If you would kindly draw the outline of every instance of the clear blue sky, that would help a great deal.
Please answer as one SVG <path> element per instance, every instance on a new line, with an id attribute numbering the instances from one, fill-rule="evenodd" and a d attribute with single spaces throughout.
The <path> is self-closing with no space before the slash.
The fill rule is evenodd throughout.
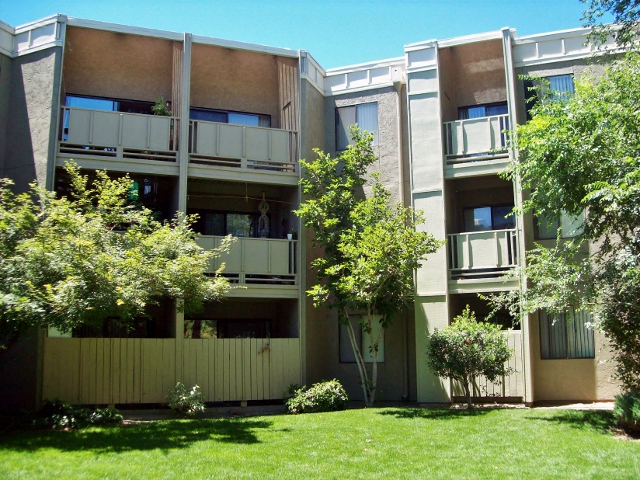
<path id="1" fill-rule="evenodd" d="M 261 0 L 200 1 L 134 0 L 73 1 L 51 0 L 0 0 L 0 20 L 15 26 L 57 13 L 79 18 L 196 34 L 274 46 L 308 50 L 325 68 L 329 68 L 403 55 L 403 45 L 429 39 L 441 39 L 499 29 L 506 26 L 517 29 L 519 35 L 523 35 L 579 27 L 583 4 L 578 0 L 345 0 Z"/>

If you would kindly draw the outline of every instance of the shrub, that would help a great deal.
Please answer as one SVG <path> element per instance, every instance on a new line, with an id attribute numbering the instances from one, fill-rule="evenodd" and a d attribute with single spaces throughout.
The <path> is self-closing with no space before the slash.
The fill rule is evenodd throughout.
<path id="1" fill-rule="evenodd" d="M 304 386 L 294 392 L 294 396 L 288 399 L 286 403 L 289 412 L 294 414 L 301 413 L 326 412 L 331 411 L 343 410 L 347 408 L 349 403 L 348 397 L 343 387 L 337 379 L 332 379 L 334 380 L 317 383 L 308 389 Z"/>
<path id="2" fill-rule="evenodd" d="M 180 382 L 178 382 L 175 387 L 170 390 L 167 396 L 167 400 L 170 408 L 182 415 L 191 416 L 195 416 L 198 412 L 203 412 L 205 408 L 203 396 L 198 385 L 188 388 Z"/>
<path id="3" fill-rule="evenodd" d="M 98 408 L 92 409 L 70 405 L 57 399 L 50 401 L 45 401 L 41 410 L 37 413 L 34 422 L 35 427 L 50 428 L 55 430 L 85 428 L 89 426 L 121 423 L 123 419 L 122 415 L 115 409 L 103 408 Z"/>
<path id="4" fill-rule="evenodd" d="M 640 432 L 640 394 L 636 393 L 628 393 L 621 395 L 615 397 L 615 404 L 614 415 L 620 425 L 627 430 L 638 432 Z"/>
<path id="5" fill-rule="evenodd" d="M 467 305 L 462 314 L 456 317 L 451 325 L 445 327 L 440 330 L 435 329 L 429 340 L 427 352 L 428 356 L 428 365 L 436 375 L 460 381 L 464 387 L 468 408 L 472 408 L 471 399 L 472 384 L 475 377 L 483 374 L 490 382 L 498 382 L 502 376 L 510 374 L 512 370 L 505 367 L 505 363 L 510 357 L 513 352 L 508 347 L 507 340 L 500 326 L 476 321 L 475 314 Z"/>

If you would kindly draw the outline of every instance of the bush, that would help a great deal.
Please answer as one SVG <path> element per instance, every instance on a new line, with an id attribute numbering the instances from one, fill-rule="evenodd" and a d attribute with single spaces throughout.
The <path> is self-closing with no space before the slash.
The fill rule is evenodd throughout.
<path id="1" fill-rule="evenodd" d="M 348 407 L 349 401 L 347 394 L 343 387 L 337 379 L 332 379 L 334 380 L 317 383 L 308 389 L 304 386 L 295 391 L 293 397 L 288 399 L 286 403 L 289 412 L 294 414 L 301 413 L 327 412 L 332 411 L 343 410 Z"/>
<path id="2" fill-rule="evenodd" d="M 500 326 L 476 321 L 475 314 L 467 305 L 462 314 L 456 317 L 451 325 L 443 327 L 441 330 L 435 329 L 429 340 L 427 352 L 428 356 L 427 364 L 436 375 L 460 381 L 464 387 L 468 408 L 472 408 L 471 399 L 472 386 L 475 377 L 482 375 L 492 382 L 500 382 L 500 377 L 508 375 L 513 371 L 509 368 L 505 367 L 505 363 L 513 353 L 508 347 L 506 336 L 501 330 Z"/>
<path id="3" fill-rule="evenodd" d="M 198 385 L 188 388 L 180 382 L 178 382 L 175 387 L 170 390 L 167 396 L 167 400 L 170 408 L 182 415 L 189 416 L 195 416 L 198 412 L 203 412 L 205 408 L 203 396 Z"/>
<path id="4" fill-rule="evenodd" d="M 614 417 L 617 419 L 619 425 L 630 431 L 640 432 L 640 394 L 636 393 L 627 393 L 622 395 L 616 396 L 615 401 Z"/>
<path id="5" fill-rule="evenodd" d="M 92 409 L 70 405 L 57 399 L 50 401 L 45 401 L 41 410 L 37 413 L 34 422 L 35 427 L 50 428 L 55 430 L 85 428 L 91 426 L 121 423 L 123 419 L 122 415 L 115 409 L 103 408 L 98 408 Z"/>

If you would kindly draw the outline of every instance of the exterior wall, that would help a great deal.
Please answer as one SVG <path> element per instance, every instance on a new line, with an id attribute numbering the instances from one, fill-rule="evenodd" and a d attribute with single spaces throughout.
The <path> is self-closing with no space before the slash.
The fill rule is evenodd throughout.
<path id="1" fill-rule="evenodd" d="M 10 110 L 9 108 L 11 96 L 11 75 L 12 59 L 5 55 L 0 53 L 0 173 L 2 173 L 4 168 L 6 145 L 6 135 L 7 133 L 10 115 Z"/>
<path id="2" fill-rule="evenodd" d="M 507 95 L 504 71 L 504 60 L 501 39 L 483 42 L 474 43 L 439 49 L 439 53 L 442 76 L 441 77 L 443 122 L 458 120 L 458 107 L 507 101 Z"/>
<path id="3" fill-rule="evenodd" d="M 318 308 L 314 307 L 312 300 L 303 293 L 301 299 L 303 303 L 302 314 L 304 319 L 303 326 L 303 360 L 306 364 L 304 373 L 306 378 L 304 382 L 308 385 L 328 378 L 329 369 L 329 357 L 326 346 L 329 342 L 329 322 L 327 309 L 322 306 Z M 315 148 L 326 149 L 324 118 L 324 96 L 308 81 L 304 78 L 301 82 L 301 157 L 309 161 L 315 159 L 315 153 L 311 150 Z M 310 268 L 310 261 L 321 255 L 322 251 L 312 246 L 313 232 L 301 226 L 300 232 L 303 239 L 301 265 L 304 265 L 303 278 L 301 284 L 301 292 L 306 292 L 316 281 L 316 272 Z"/>
<path id="4" fill-rule="evenodd" d="M 170 101 L 172 93 L 172 69 L 173 55 L 172 42 L 168 40 L 89 29 L 67 27 L 64 61 L 64 89 L 66 93 L 73 94 L 118 98 L 154 102 L 162 97 Z"/>
<path id="5" fill-rule="evenodd" d="M 229 49 L 208 45 L 194 44 L 192 49 L 191 70 L 191 106 L 197 107 L 221 109 L 270 115 L 272 128 L 280 128 L 280 120 L 278 74 L 278 61 L 287 63 L 293 66 L 297 66 L 296 59 L 285 59 L 266 54 Z"/>
<path id="6" fill-rule="evenodd" d="M 10 177 L 15 181 L 17 190 L 27 190 L 29 183 L 36 179 L 40 185 L 52 188 L 56 140 L 56 133 L 58 114 L 58 98 L 60 85 L 61 61 L 61 48 L 51 48 L 15 58 L 12 62 L 10 98 L 9 104 L 10 120 L 7 124 L 4 168 L 3 175 Z"/>

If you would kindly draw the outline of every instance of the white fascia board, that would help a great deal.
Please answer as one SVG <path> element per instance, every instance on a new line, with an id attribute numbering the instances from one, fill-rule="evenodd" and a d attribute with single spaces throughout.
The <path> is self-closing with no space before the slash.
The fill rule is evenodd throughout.
<path id="1" fill-rule="evenodd" d="M 56 22 L 66 23 L 67 18 L 65 15 L 59 14 L 55 14 L 41 19 L 18 26 L 14 28 L 14 34 L 19 34 L 24 32 L 30 30 Z"/>
<path id="2" fill-rule="evenodd" d="M 428 40 L 404 45 L 404 51 L 407 52 L 425 49 L 426 48 L 432 48 L 438 45 L 437 39 Z"/>
<path id="3" fill-rule="evenodd" d="M 325 91 L 323 96 L 328 97 L 337 96 L 347 94 L 362 92 L 370 90 L 375 90 L 385 88 L 393 87 L 395 83 L 391 82 L 387 82 L 385 83 L 375 84 L 362 87 L 355 88 L 342 90 L 330 91 Z"/>
<path id="4" fill-rule="evenodd" d="M 153 29 L 96 21 L 68 17 L 68 26 L 92 29 L 128 34 L 161 38 L 176 41 L 183 41 L 183 34 L 179 33 Z"/>
<path id="5" fill-rule="evenodd" d="M 539 34 L 535 34 L 514 38 L 514 44 L 516 45 L 520 44 L 533 43 L 541 41 L 553 40 L 572 37 L 587 36 L 591 32 L 591 28 L 575 28 L 573 29 L 569 29 Z"/>
<path id="6" fill-rule="evenodd" d="M 2 30 L 13 35 L 15 34 L 15 28 L 12 26 L 0 20 L 0 30 Z"/>
<path id="7" fill-rule="evenodd" d="M 479 34 L 470 35 L 441 40 L 437 42 L 439 48 L 443 48 L 486 41 L 493 40 L 502 39 L 503 35 L 502 30 L 487 32 Z"/>
<path id="8" fill-rule="evenodd" d="M 393 58 L 357 64 L 349 65 L 341 67 L 337 67 L 326 70 L 325 76 L 329 76 L 350 73 L 383 67 L 396 66 L 400 66 L 404 67 L 404 57 L 397 57 Z"/>
<path id="9" fill-rule="evenodd" d="M 301 50 L 300 53 L 304 52 L 305 56 L 322 75 L 323 77 L 327 77 L 327 72 L 319 63 L 309 52 L 305 50 Z"/>
<path id="10" fill-rule="evenodd" d="M 293 58 L 299 58 L 299 51 L 286 48 L 265 46 L 266 45 L 255 44 L 236 41 L 203 36 L 193 35 L 193 43 L 218 46 L 232 49 L 252 51 L 260 53 L 264 53 Z"/>

